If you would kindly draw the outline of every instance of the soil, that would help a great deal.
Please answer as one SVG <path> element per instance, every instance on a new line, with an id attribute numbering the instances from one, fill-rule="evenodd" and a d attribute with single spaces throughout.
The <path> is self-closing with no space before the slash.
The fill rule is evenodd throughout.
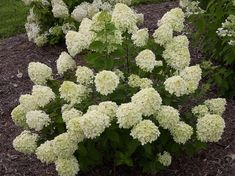
<path id="1" fill-rule="evenodd" d="M 55 176 L 57 174 L 53 165 L 47 165 L 43 164 L 33 155 L 25 155 L 15 151 L 12 146 L 12 141 L 21 131 L 21 129 L 17 128 L 11 120 L 10 113 L 14 107 L 18 104 L 18 99 L 21 94 L 29 93 L 32 87 L 32 84 L 27 74 L 27 67 L 29 62 L 36 61 L 44 63 L 53 68 L 54 73 L 55 71 L 55 62 L 62 51 L 66 50 L 65 46 L 63 45 L 41 48 L 36 47 L 33 43 L 29 42 L 25 34 L 22 34 L 11 38 L 0 41 L 0 125 L 0 176 Z M 234 116 L 235 112 L 235 101 L 230 100 L 228 103 L 226 112 L 224 114 L 224 118 L 226 122 L 226 128 L 222 140 L 216 144 L 210 144 L 207 150 L 200 152 L 191 158 L 183 156 L 178 159 L 173 160 L 173 164 L 165 171 L 151 175 L 170 176 L 235 176 L 235 120 Z M 144 5 L 137 7 L 137 10 L 145 14 L 145 21 L 144 26 L 149 27 L 151 32 L 157 27 L 157 22 L 166 11 L 178 5 L 172 2 L 170 3 L 155 4 L 149 5 Z M 122 167 L 117 168 L 116 175 L 125 175 L 146 176 L 150 174 L 141 173 L 138 169 L 128 169 Z M 93 175 L 102 176 L 109 175 L 111 169 L 109 166 L 105 166 L 80 175 L 92 176 Z M 195 62 L 201 57 L 199 52 L 194 50 L 193 53 L 194 58 L 197 58 Z M 79 62 L 79 58 L 75 59 Z"/>

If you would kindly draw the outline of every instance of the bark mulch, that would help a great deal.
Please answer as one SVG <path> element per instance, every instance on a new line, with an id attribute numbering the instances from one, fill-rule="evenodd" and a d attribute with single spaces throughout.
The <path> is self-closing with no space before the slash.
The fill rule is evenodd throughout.
<path id="1" fill-rule="evenodd" d="M 0 41 L 0 176 L 55 176 L 57 174 L 53 165 L 48 166 L 40 162 L 34 155 L 28 156 L 15 151 L 12 146 L 12 141 L 21 131 L 21 129 L 17 128 L 12 121 L 10 115 L 11 110 L 18 104 L 18 99 L 21 94 L 29 93 L 32 87 L 32 85 L 27 74 L 27 67 L 29 62 L 36 61 L 44 63 L 53 68 L 54 73 L 55 71 L 55 62 L 62 51 L 66 50 L 65 45 L 56 46 L 52 47 L 38 48 L 35 45 L 28 41 L 26 35 L 22 34 L 11 38 Z M 226 123 L 226 128 L 222 140 L 217 144 L 210 144 L 207 150 L 200 152 L 191 158 L 183 155 L 180 159 L 174 160 L 172 165 L 166 170 L 160 173 L 151 175 L 172 176 L 176 175 L 179 176 L 235 176 L 235 120 L 234 116 L 235 112 L 235 101 L 229 101 L 224 116 Z M 137 11 L 145 13 L 145 21 L 144 26 L 149 27 L 151 32 L 157 27 L 157 21 L 168 10 L 177 6 L 177 3 L 169 3 L 156 4 L 148 5 L 144 5 L 137 7 Z M 88 176 L 92 175 L 103 176 L 109 175 L 111 169 L 109 166 L 105 166 L 84 174 L 78 174 Z M 136 169 L 127 170 L 121 167 L 116 170 L 117 171 L 116 175 L 128 175 L 143 176 L 149 174 L 144 174 Z M 198 56 L 196 52 L 195 57 Z"/>

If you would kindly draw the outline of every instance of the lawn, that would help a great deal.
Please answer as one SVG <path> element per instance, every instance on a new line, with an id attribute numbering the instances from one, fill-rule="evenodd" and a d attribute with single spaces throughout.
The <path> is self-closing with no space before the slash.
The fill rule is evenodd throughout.
<path id="1" fill-rule="evenodd" d="M 22 33 L 25 31 L 24 27 L 24 23 L 25 23 L 28 11 L 28 9 L 21 0 L 0 0 L 0 39 L 2 38 L 6 38 L 16 34 Z"/>

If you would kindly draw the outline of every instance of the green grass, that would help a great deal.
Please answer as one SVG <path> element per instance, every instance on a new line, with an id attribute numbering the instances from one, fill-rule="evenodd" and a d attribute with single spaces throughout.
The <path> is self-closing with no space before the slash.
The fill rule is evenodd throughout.
<path id="1" fill-rule="evenodd" d="M 21 0 L 0 0 L 0 39 L 5 38 L 21 33 L 25 32 L 24 26 L 26 19 L 28 11 L 28 9 Z"/>

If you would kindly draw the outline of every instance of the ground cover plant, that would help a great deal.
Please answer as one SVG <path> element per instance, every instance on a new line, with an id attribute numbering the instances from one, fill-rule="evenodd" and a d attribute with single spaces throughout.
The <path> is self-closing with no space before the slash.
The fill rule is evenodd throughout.
<path id="1" fill-rule="evenodd" d="M 66 34 L 66 43 L 68 52 L 62 52 L 57 62 L 57 70 L 62 79 L 53 79 L 51 68 L 41 63 L 35 62 L 30 63 L 28 69 L 29 76 L 35 84 L 31 94 L 22 95 L 19 100 L 21 104 L 12 111 L 12 120 L 19 126 L 25 129 L 13 142 L 15 149 L 26 154 L 34 153 L 44 163 L 55 163 L 59 175 L 75 175 L 80 170 L 85 171 L 97 165 L 110 162 L 116 165 L 126 165 L 130 166 L 137 165 L 145 171 L 155 171 L 170 165 L 172 156 L 176 156 L 184 149 L 189 155 L 205 147 L 205 142 L 216 142 L 221 138 L 225 125 L 224 120 L 221 116 L 225 108 L 226 101 L 220 98 L 207 100 L 200 105 L 181 113 L 180 110 L 187 99 L 196 98 L 199 93 L 197 89 L 201 78 L 201 70 L 199 65 L 189 66 L 190 62 L 189 43 L 187 37 L 183 35 L 173 36 L 173 32 L 181 32 L 184 27 L 184 13 L 179 7 L 167 12 L 158 23 L 159 27 L 151 37 L 148 33 L 148 29 L 137 29 L 138 21 L 135 12 L 124 4 L 117 4 L 112 13 L 104 11 L 98 13 L 91 19 L 83 18 L 78 32 L 70 31 Z M 73 59 L 79 52 L 86 62 L 88 67 L 80 65 L 78 67 Z"/>
<path id="2" fill-rule="evenodd" d="M 194 38 L 196 42 L 200 41 L 205 54 L 205 69 L 210 83 L 217 86 L 219 94 L 226 97 L 234 98 L 235 94 L 234 84 L 235 80 L 235 61 L 234 57 L 235 53 L 235 47 L 234 43 L 235 35 L 235 17 L 234 19 L 235 11 L 235 4 L 233 0 L 226 0 L 216 1 L 212 0 L 202 1 L 193 1 L 183 0 L 181 2 L 186 9 L 187 10 L 191 11 L 191 15 L 189 18 L 193 25 L 196 29 L 195 37 Z M 195 14 L 194 12 L 200 12 Z"/>
<path id="3" fill-rule="evenodd" d="M 1 0 L 0 3 L 0 26 L 1 24 L 0 33 L 0 38 L 6 38 L 11 36 L 15 34 L 22 33 L 25 31 L 24 26 L 26 19 L 28 8 L 29 7 L 24 6 L 24 4 L 20 1 L 22 0 Z"/>

